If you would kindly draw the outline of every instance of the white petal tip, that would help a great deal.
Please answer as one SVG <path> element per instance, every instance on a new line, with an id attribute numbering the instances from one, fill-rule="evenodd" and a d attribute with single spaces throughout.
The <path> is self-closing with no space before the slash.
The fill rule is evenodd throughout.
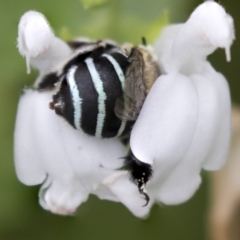
<path id="1" fill-rule="evenodd" d="M 53 32 L 48 22 L 44 16 L 44 15 L 38 12 L 34 11 L 27 11 L 21 18 L 18 27 L 18 31 L 17 46 L 19 51 L 21 55 L 26 56 L 33 58 L 37 57 L 41 53 L 48 48 L 51 43 L 54 36 Z"/>
<path id="2" fill-rule="evenodd" d="M 48 209 L 45 210 L 48 210 L 54 214 L 65 216 L 74 216 L 76 212 L 76 209 L 68 209 L 60 208 L 60 207 L 58 208 L 54 206 L 52 206 Z"/>
<path id="3" fill-rule="evenodd" d="M 27 54 L 26 58 L 26 62 L 27 74 L 30 74 L 31 72 L 30 59 L 30 58 Z"/>
<path id="4" fill-rule="evenodd" d="M 227 62 L 230 62 L 231 60 L 231 56 L 230 47 L 226 47 L 225 50 L 226 58 Z"/>
<path id="5" fill-rule="evenodd" d="M 225 10 L 221 5 L 211 0 L 207 0 L 196 8 L 196 9 L 192 14 L 190 18 L 191 24 L 198 28 L 202 32 L 201 35 L 204 36 L 202 39 L 214 47 L 218 47 L 221 48 L 227 45 L 230 46 L 235 38 L 234 27 L 234 23 L 233 19 Z"/>

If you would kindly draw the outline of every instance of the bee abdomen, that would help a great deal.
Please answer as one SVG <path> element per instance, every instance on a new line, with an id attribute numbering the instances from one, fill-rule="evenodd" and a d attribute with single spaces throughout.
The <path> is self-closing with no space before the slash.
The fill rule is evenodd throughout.
<path id="1" fill-rule="evenodd" d="M 126 57 L 120 53 L 115 52 L 111 54 L 104 54 L 95 58 L 87 58 L 86 60 L 74 65 L 70 67 L 62 83 L 58 92 L 53 98 L 51 106 L 55 111 L 56 113 L 64 118 L 75 128 L 93 136 L 107 138 L 119 136 L 124 132 L 126 126 L 126 122 L 119 119 L 116 115 L 114 110 L 117 98 L 124 96 L 125 72 L 129 64 L 129 63 Z"/>

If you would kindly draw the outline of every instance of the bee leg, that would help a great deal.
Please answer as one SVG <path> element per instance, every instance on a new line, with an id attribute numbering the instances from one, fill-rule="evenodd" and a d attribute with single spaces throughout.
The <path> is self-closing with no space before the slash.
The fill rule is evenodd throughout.
<path id="1" fill-rule="evenodd" d="M 131 178 L 137 185 L 138 187 L 139 193 L 143 195 L 146 201 L 145 205 L 143 205 L 143 207 L 148 205 L 150 199 L 147 193 L 145 188 L 152 175 L 153 171 L 151 165 L 144 163 L 140 161 L 136 158 L 132 152 L 131 152 L 124 158 L 125 160 L 125 169 L 126 169 L 130 172 Z"/>
<path id="2" fill-rule="evenodd" d="M 138 182 L 138 189 L 140 193 L 140 194 L 144 195 L 144 197 L 146 201 L 146 203 L 141 207 L 143 207 L 147 206 L 150 200 L 150 198 L 147 193 L 145 188 L 146 186 L 146 184 L 141 183 L 143 182 Z"/>
<path id="3" fill-rule="evenodd" d="M 52 111 L 53 109 L 57 115 L 62 116 L 64 115 L 64 104 L 62 96 L 63 95 L 62 92 L 59 92 L 54 95 L 53 94 L 52 100 L 53 101 L 49 103 L 49 107 Z M 62 86 L 65 87 L 66 85 L 66 81 L 63 81 Z M 61 88 L 60 91 L 62 90 Z"/>

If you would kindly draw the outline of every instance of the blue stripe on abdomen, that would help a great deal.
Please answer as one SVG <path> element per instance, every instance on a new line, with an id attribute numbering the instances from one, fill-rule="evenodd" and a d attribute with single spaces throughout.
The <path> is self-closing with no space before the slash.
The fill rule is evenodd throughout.
<path id="1" fill-rule="evenodd" d="M 101 78 L 96 68 L 92 58 L 88 58 L 85 62 L 86 64 L 92 79 L 93 84 L 97 93 L 98 93 L 98 112 L 96 129 L 95 136 L 98 137 L 102 137 L 102 133 L 105 119 L 106 115 L 106 109 L 105 102 L 107 98 L 107 96 L 105 92 L 103 87 L 103 83 Z"/>
<path id="2" fill-rule="evenodd" d="M 86 65 L 85 62 L 83 62 L 78 64 L 78 67 L 76 72 L 75 73 L 75 80 L 77 84 L 79 92 L 79 96 L 80 95 L 82 100 L 81 113 L 81 117 L 80 126 L 83 131 L 88 134 L 91 135 L 95 136 L 96 130 L 98 111 L 98 94 L 96 91 L 92 81 L 92 78 Z"/>
<path id="3" fill-rule="evenodd" d="M 97 70 L 102 81 L 103 85 L 104 92 L 106 93 L 107 98 L 105 102 L 106 108 L 106 114 L 105 121 L 103 126 L 102 137 L 107 138 L 114 137 L 116 136 L 121 124 L 121 120 L 116 116 L 114 111 L 116 100 L 117 98 L 122 96 L 123 92 L 122 91 L 121 84 L 117 74 L 114 68 L 107 58 L 99 58 L 94 60 L 94 63 Z"/>

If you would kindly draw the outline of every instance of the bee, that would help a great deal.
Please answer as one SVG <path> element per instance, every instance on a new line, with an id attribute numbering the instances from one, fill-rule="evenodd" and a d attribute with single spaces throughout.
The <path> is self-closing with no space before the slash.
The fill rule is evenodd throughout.
<path id="1" fill-rule="evenodd" d="M 64 63 L 58 71 L 45 75 L 39 83 L 38 88 L 41 89 L 55 88 L 55 93 L 52 101 L 49 106 L 58 115 L 62 117 L 74 128 L 94 137 L 103 138 L 112 138 L 117 137 L 121 139 L 123 143 L 129 144 L 131 130 L 140 112 L 145 99 L 153 84 L 160 74 L 160 71 L 155 56 L 152 51 L 146 44 L 143 38 L 143 45 L 137 46 L 127 43 L 120 46 L 114 42 L 110 41 L 101 41 L 93 42 L 86 40 L 79 39 L 69 42 L 69 46 L 74 50 L 73 56 Z M 151 165 L 139 161 L 130 150 L 128 155 L 124 157 L 125 161 L 124 168 L 130 172 L 131 178 L 137 185 L 140 193 L 144 195 L 147 205 L 149 201 L 149 197 L 145 191 L 145 187 L 152 175 L 152 170 Z"/>

